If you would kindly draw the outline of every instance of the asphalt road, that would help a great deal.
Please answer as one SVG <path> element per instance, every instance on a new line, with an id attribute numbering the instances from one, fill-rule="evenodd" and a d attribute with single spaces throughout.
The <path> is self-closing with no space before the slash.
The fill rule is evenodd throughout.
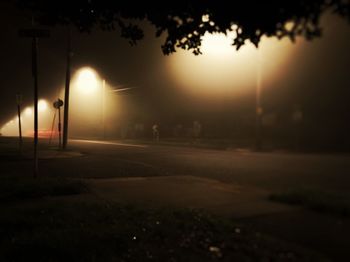
<path id="1" fill-rule="evenodd" d="M 84 155 L 78 159 L 84 162 L 75 173 L 83 176 L 108 177 L 151 176 L 148 182 L 136 181 L 129 183 L 118 182 L 120 187 L 110 182 L 105 183 L 106 187 L 101 187 L 102 191 L 108 191 L 115 195 L 115 199 L 128 198 L 144 206 L 148 202 L 163 199 L 167 203 L 179 203 L 185 206 L 196 204 L 196 198 L 204 208 L 210 209 L 210 203 L 215 207 L 230 211 L 231 215 L 235 214 L 242 215 L 242 221 L 251 225 L 256 229 L 299 245 L 310 248 L 327 255 L 334 261 L 342 261 L 348 256 L 349 244 L 347 240 L 350 233 L 350 225 L 349 220 L 331 216 L 318 214 L 301 208 L 284 209 L 288 206 L 270 206 L 274 204 L 265 200 L 264 193 L 260 194 L 260 190 L 276 192 L 291 188 L 319 188 L 324 191 L 333 190 L 341 194 L 350 194 L 350 155 L 327 155 L 305 154 L 275 153 L 260 153 L 245 151 L 234 151 L 210 150 L 185 147 L 175 147 L 151 145 L 131 145 L 120 143 L 100 143 L 96 141 L 71 141 L 72 149 L 83 151 Z M 218 185 L 209 180 L 209 187 L 204 186 L 202 181 L 193 181 L 192 176 L 200 178 L 207 178 L 218 181 Z M 173 176 L 167 183 L 162 182 L 157 186 L 161 179 L 153 180 L 155 176 Z M 225 193 L 221 190 L 214 190 L 216 186 L 226 190 L 231 186 L 234 190 Z M 234 193 L 235 189 L 240 190 L 239 194 Z M 184 183 L 178 187 L 177 183 Z M 175 192 L 181 188 L 181 192 Z M 189 177 L 187 182 L 185 176 Z"/>
<path id="2" fill-rule="evenodd" d="M 90 178 L 92 183 L 99 186 L 101 194 L 110 194 L 111 198 L 121 199 L 125 197 L 143 205 L 156 199 L 160 202 L 171 202 L 186 206 L 211 202 L 204 206 L 224 209 L 233 214 L 238 211 L 237 219 L 241 216 L 245 223 L 250 223 L 257 229 L 278 237 L 327 254 L 336 261 L 341 261 L 348 254 L 349 246 L 347 239 L 350 233 L 350 224 L 348 220 L 326 215 L 321 215 L 305 209 L 284 205 L 276 207 L 274 203 L 263 200 L 264 192 L 277 192 L 289 188 L 320 188 L 325 191 L 332 190 L 342 194 L 350 194 L 350 155 L 273 153 L 260 153 L 245 151 L 201 149 L 196 148 L 155 145 L 131 144 L 115 141 L 103 141 L 71 140 L 68 151 L 61 153 L 47 147 L 46 141 L 41 141 L 39 168 L 39 176 L 56 176 L 78 178 Z M 11 175 L 26 172 L 30 177 L 33 166 L 30 145 L 25 151 L 26 158 L 9 156 L 9 151 L 17 143 L 0 140 L 1 144 L 0 156 L 1 174 Z M 125 178 L 117 180 L 100 178 Z"/>
<path id="3" fill-rule="evenodd" d="M 78 158 L 66 159 L 67 162 L 79 162 L 79 169 L 61 171 L 69 175 L 85 177 L 142 176 L 189 175 L 209 178 L 225 182 L 231 182 L 244 185 L 249 185 L 271 189 L 283 188 L 296 186 L 317 187 L 346 192 L 350 190 L 350 155 L 327 155 L 276 153 L 260 153 L 245 151 L 233 151 L 198 149 L 197 148 L 134 144 L 127 144 L 116 142 L 108 142 L 73 140 L 69 144 L 73 150 L 82 152 L 83 156 Z M 65 164 L 61 167 L 65 169 Z"/>
<path id="4" fill-rule="evenodd" d="M 350 192 L 350 155 L 343 155 L 276 153 L 259 153 L 247 151 L 201 149 L 197 148 L 154 145 L 132 144 L 111 141 L 71 140 L 69 146 L 72 157 L 62 157 L 54 155 L 45 149 L 45 145 L 40 152 L 39 171 L 42 175 L 48 175 L 83 178 L 99 178 L 157 176 L 185 176 L 189 175 L 213 179 L 224 182 L 257 187 L 273 191 L 296 187 L 309 187 L 321 188 L 345 193 Z M 29 149 L 28 158 L 19 164 L 15 161 L 7 161 L 4 156 L 0 159 L 2 166 L 3 173 L 17 173 L 24 169 L 32 170 L 31 152 Z M 46 144 L 44 140 L 40 144 Z"/>

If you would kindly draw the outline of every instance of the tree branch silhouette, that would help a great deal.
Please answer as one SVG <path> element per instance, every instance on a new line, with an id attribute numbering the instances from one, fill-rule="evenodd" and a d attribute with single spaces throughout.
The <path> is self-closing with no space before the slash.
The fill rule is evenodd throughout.
<path id="1" fill-rule="evenodd" d="M 71 24 L 83 32 L 89 32 L 95 27 L 105 30 L 114 31 L 119 27 L 121 31 L 121 36 L 127 39 L 133 45 L 143 38 L 143 31 L 136 21 L 148 20 L 156 30 L 156 36 L 166 35 L 165 41 L 161 47 L 164 54 L 168 55 L 180 48 L 191 51 L 195 54 L 200 54 L 201 38 L 206 32 L 213 33 L 226 33 L 231 30 L 236 32 L 232 45 L 237 49 L 244 45 L 249 39 L 257 48 L 262 36 L 275 36 L 279 38 L 289 37 L 293 42 L 298 35 L 310 40 L 321 36 L 322 30 L 319 21 L 322 14 L 329 11 L 345 18 L 350 22 L 350 0 L 306 0 L 262 1 L 254 0 L 236 1 L 229 4 L 223 1 L 199 0 L 187 1 L 181 0 L 169 2 L 147 1 L 140 2 L 136 1 L 96 0 L 64 0 L 56 1 L 34 0 L 16 0 L 16 5 L 33 13 L 40 24 L 52 26 L 59 24 Z"/>

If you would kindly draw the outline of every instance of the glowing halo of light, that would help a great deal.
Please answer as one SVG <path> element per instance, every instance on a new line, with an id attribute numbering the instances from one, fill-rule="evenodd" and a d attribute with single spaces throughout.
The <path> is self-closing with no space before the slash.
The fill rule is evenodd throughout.
<path id="1" fill-rule="evenodd" d="M 38 110 L 39 112 L 43 112 L 47 110 L 48 108 L 48 102 L 46 100 L 42 99 L 41 98 L 38 102 Z"/>
<path id="2" fill-rule="evenodd" d="M 77 72 L 76 83 L 78 90 L 83 94 L 93 94 L 97 92 L 99 84 L 98 77 L 98 75 L 95 70 L 90 67 L 84 67 Z"/>
<path id="3" fill-rule="evenodd" d="M 263 82 L 273 81 L 274 77 L 281 73 L 288 59 L 296 49 L 295 45 L 288 39 L 281 39 L 263 37 L 259 45 L 259 50 L 251 43 L 247 43 L 237 51 L 232 45 L 232 38 L 234 38 L 234 33 L 222 34 L 211 34 L 207 33 L 203 36 L 201 49 L 202 55 L 195 56 L 184 50 L 179 50 L 174 54 L 168 57 L 167 65 L 170 77 L 172 77 L 179 87 L 183 89 L 187 93 L 198 96 L 234 96 L 241 93 L 255 91 L 259 55 L 262 59 L 259 65 L 262 69 Z"/>
<path id="4" fill-rule="evenodd" d="M 31 116 L 33 113 L 33 109 L 30 107 L 29 107 L 25 108 L 25 110 L 23 112 L 24 116 Z"/>

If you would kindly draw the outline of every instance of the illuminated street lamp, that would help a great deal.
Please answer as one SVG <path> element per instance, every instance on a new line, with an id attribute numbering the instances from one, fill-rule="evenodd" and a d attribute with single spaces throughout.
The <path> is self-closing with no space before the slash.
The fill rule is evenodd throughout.
<path id="1" fill-rule="evenodd" d="M 95 71 L 93 69 L 89 68 L 84 68 L 79 71 L 77 81 L 77 86 L 79 90 L 80 93 L 87 95 L 94 95 L 98 90 L 98 84 L 97 75 Z"/>
<path id="2" fill-rule="evenodd" d="M 27 116 L 31 116 L 33 112 L 32 108 L 28 107 L 24 110 L 24 115 Z"/>
<path id="3" fill-rule="evenodd" d="M 78 70 L 73 76 L 72 81 L 72 97 L 73 109 L 69 111 L 72 112 L 73 121 L 77 123 L 79 120 L 84 126 L 91 124 L 91 121 L 99 120 L 98 126 L 102 129 L 103 118 L 104 112 L 104 100 L 105 98 L 103 93 L 104 87 L 103 80 L 101 83 L 101 79 L 98 73 L 94 68 L 88 67 L 83 67 Z M 96 110 L 97 107 L 100 110 Z"/>
<path id="4" fill-rule="evenodd" d="M 260 49 L 257 49 L 258 54 L 257 55 L 257 67 L 256 88 L 256 102 L 255 106 L 256 108 L 255 112 L 256 116 L 255 137 L 255 149 L 259 152 L 262 148 L 262 121 L 263 109 L 261 103 L 261 95 L 262 81 L 261 64 L 262 60 L 261 57 L 261 53 Z"/>
<path id="5" fill-rule="evenodd" d="M 105 80 L 104 78 L 102 81 L 102 120 L 103 124 L 102 122 L 103 128 L 103 139 L 106 139 L 106 135 L 105 120 L 105 105 L 106 99 L 105 95 L 106 91 Z"/>
<path id="6" fill-rule="evenodd" d="M 42 99 L 38 101 L 38 111 L 41 112 L 45 112 L 48 108 L 48 104 L 46 100 L 44 100 Z"/>

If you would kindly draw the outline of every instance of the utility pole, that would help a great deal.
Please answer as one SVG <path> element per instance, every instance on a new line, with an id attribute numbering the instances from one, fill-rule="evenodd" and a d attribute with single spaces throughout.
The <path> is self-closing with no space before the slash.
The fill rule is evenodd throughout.
<path id="1" fill-rule="evenodd" d="M 21 109 L 22 99 L 22 95 L 19 93 L 17 93 L 16 96 L 17 107 L 18 119 L 19 136 L 19 146 L 20 154 L 22 151 L 22 147 L 23 143 L 22 136 L 21 119 Z"/>
<path id="2" fill-rule="evenodd" d="M 37 154 L 38 136 L 38 72 L 37 63 L 38 43 L 38 39 L 41 37 L 49 37 L 50 34 L 48 30 L 45 30 L 32 28 L 30 29 L 23 29 L 19 30 L 19 35 L 22 37 L 28 37 L 32 38 L 32 76 L 34 80 L 34 177 L 38 177 L 38 158 Z"/>
<path id="3" fill-rule="evenodd" d="M 58 120 L 58 124 L 59 140 L 59 148 L 63 147 L 62 146 L 61 131 L 61 107 L 59 107 L 58 110 L 59 114 L 57 115 L 59 115 Z M 61 99 L 60 101 L 62 101 Z"/>
<path id="4" fill-rule="evenodd" d="M 71 32 L 69 29 L 68 38 L 67 55 L 67 59 L 66 78 L 65 87 L 64 106 L 64 114 L 63 139 L 63 143 L 62 145 L 63 149 L 66 149 L 68 141 L 68 127 L 69 119 L 68 121 L 69 115 L 69 103 L 70 83 L 70 66 L 72 53 L 71 52 Z"/>
<path id="5" fill-rule="evenodd" d="M 262 148 L 262 119 L 263 109 L 261 103 L 261 89 L 262 85 L 261 66 L 261 50 L 259 49 L 257 51 L 258 53 L 257 64 L 257 68 L 256 89 L 256 116 L 255 137 L 255 149 L 259 152 Z"/>
<path id="6" fill-rule="evenodd" d="M 36 37 L 33 37 L 32 42 L 32 73 L 34 80 L 34 177 L 38 177 L 38 157 L 37 153 L 38 139 L 38 78 L 37 61 L 38 41 Z"/>
<path id="7" fill-rule="evenodd" d="M 105 92 L 105 79 L 103 79 L 102 82 L 102 118 L 103 134 L 103 139 L 106 139 L 106 135 L 105 120 L 105 105 L 106 101 Z"/>

